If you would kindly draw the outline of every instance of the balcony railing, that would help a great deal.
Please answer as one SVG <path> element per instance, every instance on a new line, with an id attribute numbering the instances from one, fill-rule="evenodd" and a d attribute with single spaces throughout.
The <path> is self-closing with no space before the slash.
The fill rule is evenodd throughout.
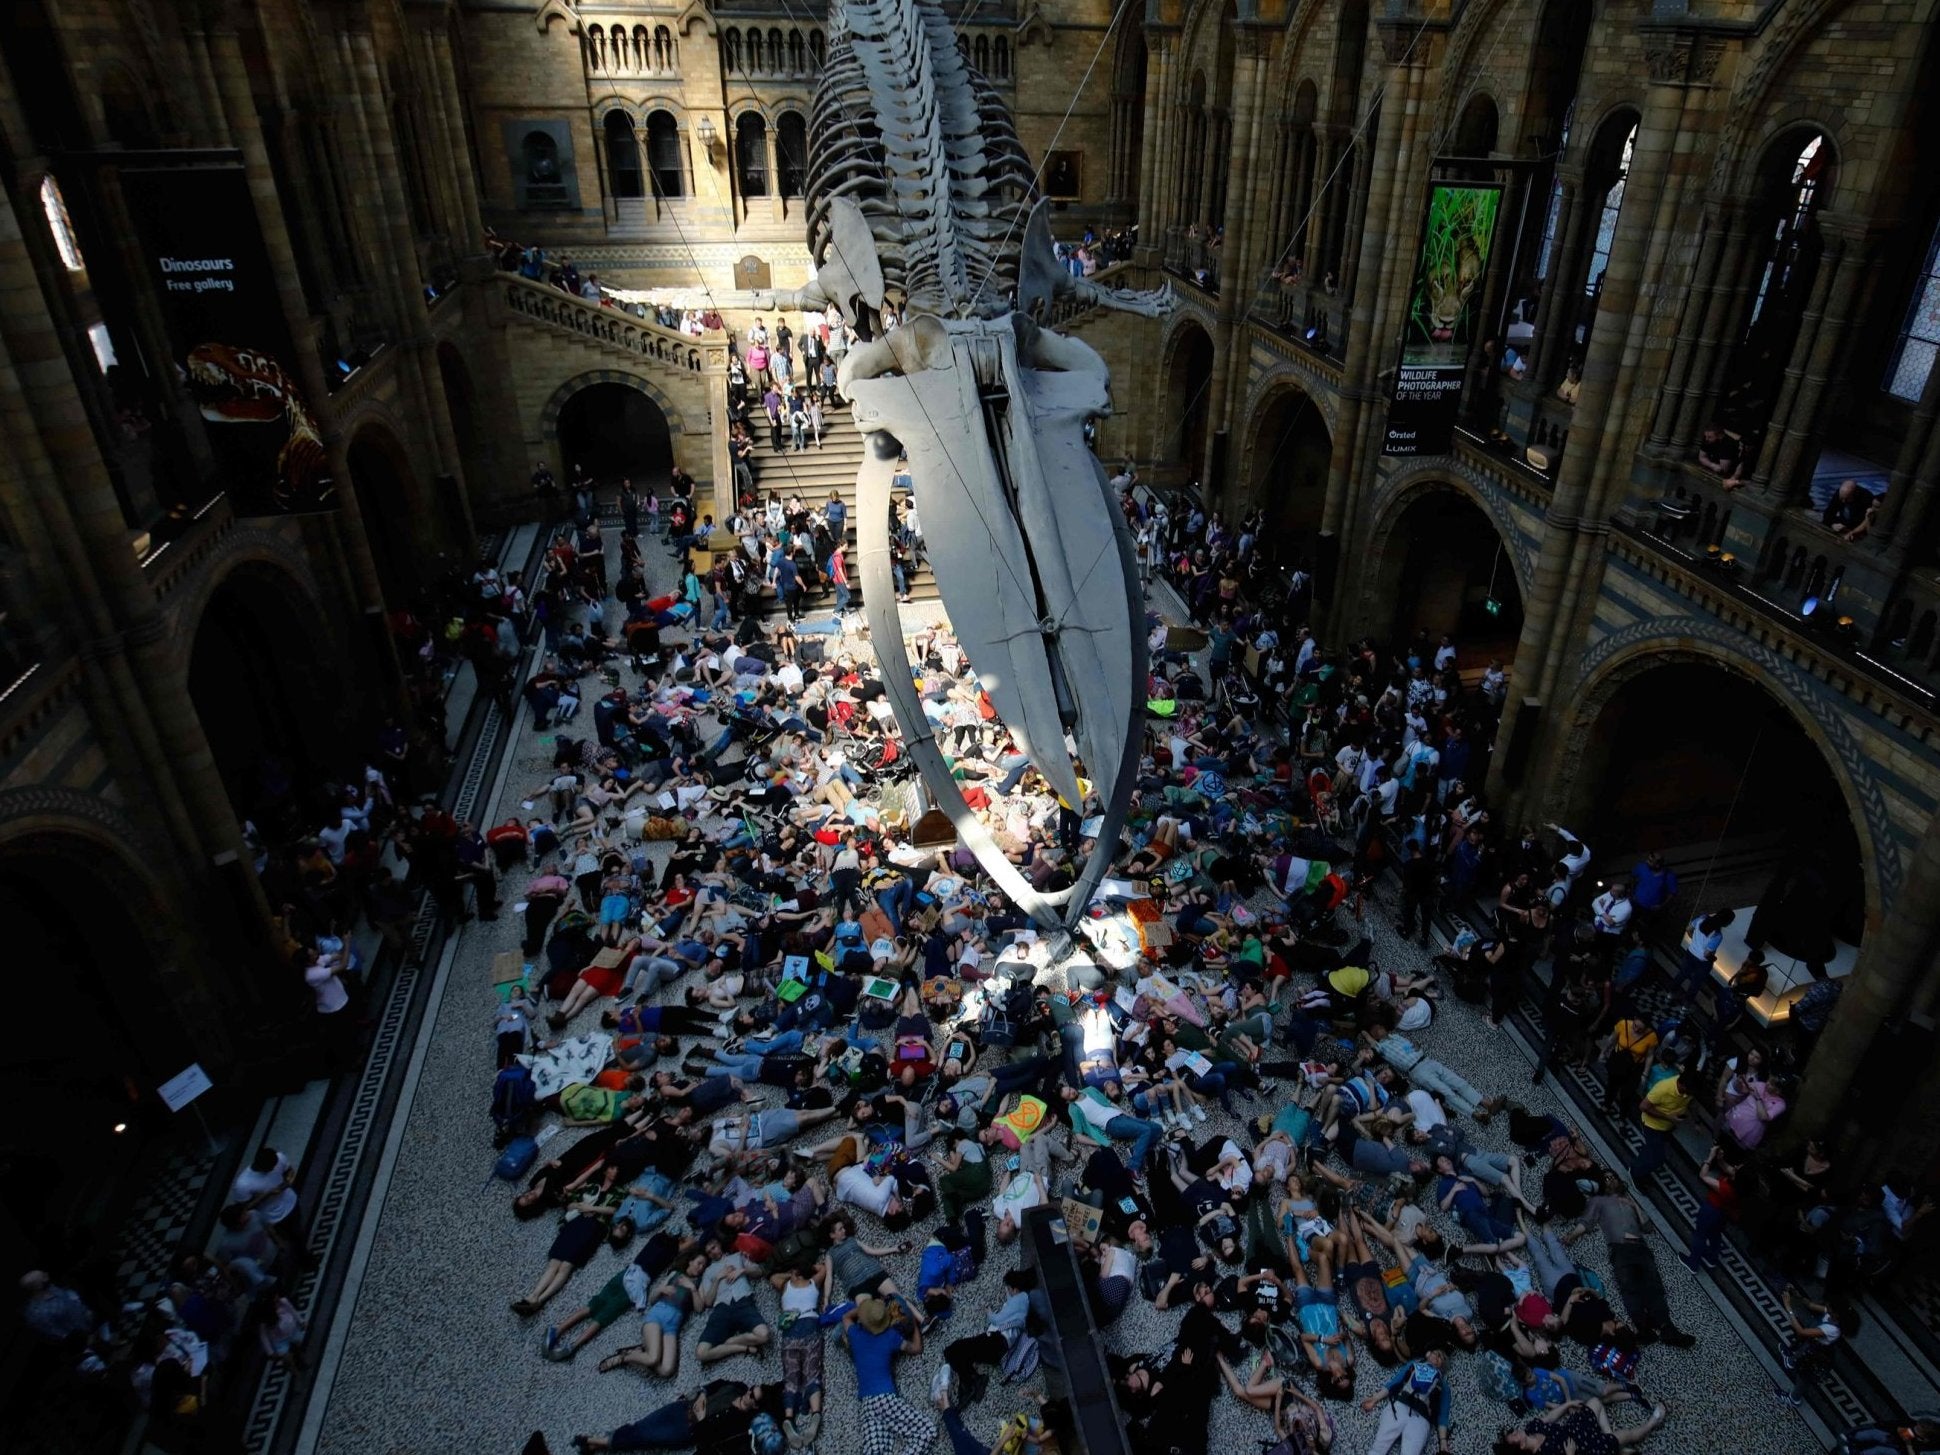
<path id="1" fill-rule="evenodd" d="M 525 318 L 563 329 L 643 358 L 698 374 L 704 369 L 705 349 L 696 339 L 635 316 L 616 307 L 603 306 L 569 295 L 561 290 L 513 275 L 500 275 L 507 306 Z"/>
<path id="2" fill-rule="evenodd" d="M 1343 357 L 1349 333 L 1351 312 L 1347 298 L 1337 291 L 1329 291 L 1317 283 L 1290 284 L 1270 276 L 1261 283 L 1253 301 L 1252 316 L 1300 346 L 1322 356 Z"/>
<path id="3" fill-rule="evenodd" d="M 1163 265 L 1167 271 L 1191 282 L 1208 293 L 1218 294 L 1220 282 L 1219 272 L 1222 248 L 1212 240 L 1198 234 L 1196 229 L 1175 227 L 1167 230 L 1163 252 Z"/>

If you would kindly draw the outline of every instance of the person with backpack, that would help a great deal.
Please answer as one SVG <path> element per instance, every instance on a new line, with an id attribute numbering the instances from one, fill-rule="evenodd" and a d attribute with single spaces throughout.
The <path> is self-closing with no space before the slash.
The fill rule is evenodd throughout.
<path id="1" fill-rule="evenodd" d="M 944 1347 L 944 1364 L 961 1382 L 961 1399 L 968 1405 L 981 1400 L 988 1386 L 984 1366 L 1011 1365 L 1013 1356 L 1030 1337 L 1027 1328 L 1030 1312 L 1030 1293 L 1038 1284 L 1037 1271 L 1020 1267 L 1004 1274 L 1005 1301 L 989 1317 L 984 1333 L 955 1340 Z"/>
<path id="2" fill-rule="evenodd" d="M 1445 1454 L 1451 1449 L 1452 1403 L 1445 1371 L 1447 1354 L 1437 1347 L 1402 1366 L 1388 1381 L 1383 1393 L 1363 1399 L 1360 1409 L 1371 1414 L 1379 1404 L 1383 1412 L 1367 1455 L 1385 1455 L 1399 1443 L 1401 1455 L 1423 1455 L 1432 1433 L 1437 1437 L 1438 1449 Z"/>

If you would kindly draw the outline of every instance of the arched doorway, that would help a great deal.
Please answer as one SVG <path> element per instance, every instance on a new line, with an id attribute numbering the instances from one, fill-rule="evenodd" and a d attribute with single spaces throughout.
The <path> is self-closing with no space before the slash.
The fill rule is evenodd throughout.
<path id="1" fill-rule="evenodd" d="M 108 867 L 114 851 L 77 835 L 35 833 L 0 849 L 0 913 L 8 927 L 10 952 L 24 973 L 9 977 L 15 1025 L 36 1033 L 8 1035 L 0 1045 L 0 1098 L 33 1114 L 9 1118 L 0 1140 L 0 1238 L 26 1265 L 4 1270 L 8 1278 L 42 1262 L 71 1267 L 109 1252 L 88 1242 L 144 1139 L 171 1118 L 153 1089 L 196 1059 L 191 1043 L 152 969 L 162 958 L 147 931 L 148 908 L 134 873 Z"/>
<path id="2" fill-rule="evenodd" d="M 486 435 L 480 420 L 470 373 L 455 345 L 448 340 L 438 343 L 437 355 L 443 389 L 465 476 L 465 486 L 472 494 L 475 511 L 479 492 L 483 492 L 494 477 Z"/>
<path id="3" fill-rule="evenodd" d="M 1204 463 L 1208 434 L 1214 349 L 1210 335 L 1197 323 L 1189 322 L 1183 325 L 1174 343 L 1172 359 L 1163 381 L 1164 394 L 1158 413 L 1161 433 L 1154 452 L 1158 459 L 1185 464 L 1189 477 L 1196 481 Z"/>
<path id="4" fill-rule="evenodd" d="M 328 634 L 319 629 L 318 613 L 297 584 L 276 567 L 248 562 L 232 571 L 213 591 L 197 623 L 189 658 L 187 687 L 237 817 L 254 821 L 271 842 L 299 837 L 317 826 L 301 820 L 302 793 L 339 767 L 346 746 L 362 741 L 351 721 Z M 291 649 L 298 643 L 308 648 L 301 659 Z"/>
<path id="5" fill-rule="evenodd" d="M 647 393 L 618 382 L 599 382 L 576 392 L 559 411 L 557 429 L 562 461 L 570 477 L 574 465 L 581 465 L 596 482 L 612 482 L 625 475 L 640 479 L 664 475 L 673 462 L 671 433 L 667 417 Z"/>
<path id="6" fill-rule="evenodd" d="M 1620 685 L 1586 726 L 1580 763 L 1572 775 L 1570 811 L 1605 867 L 1619 873 L 1647 849 L 1663 852 L 1679 865 L 1685 894 L 1704 906 L 1739 908 L 1765 902 L 1773 949 L 1803 954 L 1797 946 L 1817 935 L 1858 946 L 1866 918 L 1865 867 L 1861 845 L 1842 787 L 1819 746 L 1781 699 L 1753 679 L 1711 661 L 1687 657 L 1645 667 Z"/>
<path id="7" fill-rule="evenodd" d="M 395 438 L 380 426 L 368 425 L 353 438 L 347 452 L 347 464 L 386 602 L 395 607 L 408 601 L 425 578 L 420 559 L 422 547 L 413 513 L 417 494 L 411 468 Z"/>
<path id="8" fill-rule="evenodd" d="M 1497 657 L 1506 662 L 1513 658 L 1522 627 L 1523 609 L 1513 556 L 1486 512 L 1469 495 L 1451 486 L 1424 490 L 1406 505 L 1388 533 L 1379 566 L 1384 592 L 1379 599 L 1393 603 L 1389 626 L 1393 641 L 1405 640 L 1425 631 L 1432 641 L 1452 634 L 1460 650 L 1462 667 L 1478 667 Z"/>
<path id="9" fill-rule="evenodd" d="M 1306 556 L 1321 525 L 1332 442 L 1324 419 L 1310 397 L 1298 389 L 1282 389 L 1259 411 L 1250 447 L 1247 499 L 1265 512 L 1261 541 L 1269 556 L 1286 564 Z"/>

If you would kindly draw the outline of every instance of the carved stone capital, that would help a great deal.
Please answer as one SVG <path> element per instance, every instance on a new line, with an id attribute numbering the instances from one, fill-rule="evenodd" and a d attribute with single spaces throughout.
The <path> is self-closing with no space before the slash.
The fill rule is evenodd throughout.
<path id="1" fill-rule="evenodd" d="M 1647 37 L 1645 49 L 1646 64 L 1651 81 L 1656 84 L 1679 85 L 1708 85 L 1714 80 L 1724 53 L 1724 41 L 1718 36 L 1658 32 Z"/>

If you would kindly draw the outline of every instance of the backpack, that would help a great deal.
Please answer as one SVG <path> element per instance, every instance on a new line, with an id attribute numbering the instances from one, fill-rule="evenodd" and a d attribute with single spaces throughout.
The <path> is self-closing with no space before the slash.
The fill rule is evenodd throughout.
<path id="1" fill-rule="evenodd" d="M 496 1160 L 493 1170 L 494 1175 L 504 1181 L 515 1182 L 525 1177 L 535 1162 L 538 1154 L 537 1142 L 529 1136 L 518 1136 L 508 1142 Z"/>
<path id="2" fill-rule="evenodd" d="M 773 1416 L 765 1411 L 755 1414 L 749 1428 L 749 1455 L 781 1455 L 787 1448 L 786 1439 Z"/>
<path id="3" fill-rule="evenodd" d="M 494 1081 L 490 1111 L 501 1138 L 506 1137 L 529 1117 L 536 1103 L 535 1089 L 531 1072 L 525 1065 L 515 1062 L 498 1072 Z"/>

